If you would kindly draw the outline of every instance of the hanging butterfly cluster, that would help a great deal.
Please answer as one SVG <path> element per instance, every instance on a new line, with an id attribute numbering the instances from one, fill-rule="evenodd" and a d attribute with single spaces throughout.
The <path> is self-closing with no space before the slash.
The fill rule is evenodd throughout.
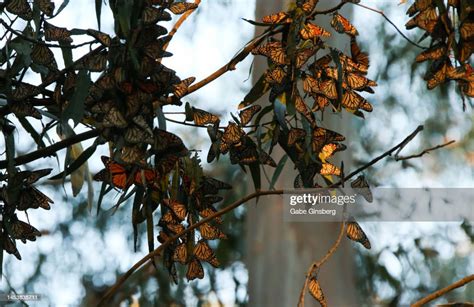
<path id="1" fill-rule="evenodd" d="M 17 215 L 17 211 L 22 211 L 26 212 L 29 209 L 35 209 L 40 208 L 48 210 L 53 201 L 32 185 L 41 178 L 50 174 L 51 169 L 43 169 L 32 171 L 18 171 L 8 174 L 1 174 L 0 181 L 6 181 L 7 184 L 0 187 L 0 201 L 3 205 L 0 205 L 0 243 L 3 250 L 21 260 L 21 256 L 16 247 L 16 239 L 24 243 L 28 241 L 35 241 L 37 236 L 41 236 L 41 232 L 28 223 L 18 219 Z"/>
<path id="2" fill-rule="evenodd" d="M 453 80 L 457 83 L 460 90 L 463 94 L 470 97 L 474 97 L 474 71 L 471 56 L 474 51 L 474 5 L 471 1 L 450 0 L 446 1 L 424 0 L 417 0 L 408 8 L 407 13 L 411 18 L 406 24 L 407 29 L 419 28 L 425 32 L 419 41 L 431 37 L 430 47 L 419 54 L 416 58 L 416 62 L 430 61 L 430 65 L 425 77 L 428 89 L 432 89 L 443 83 Z"/>

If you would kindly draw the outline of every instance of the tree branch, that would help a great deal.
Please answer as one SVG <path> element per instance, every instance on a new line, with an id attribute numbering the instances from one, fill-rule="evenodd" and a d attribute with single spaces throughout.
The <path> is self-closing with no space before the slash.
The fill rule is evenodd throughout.
<path id="1" fill-rule="evenodd" d="M 185 95 L 192 93 L 213 81 L 228 71 L 235 70 L 236 65 L 242 61 L 250 54 L 251 50 L 258 46 L 265 38 L 271 35 L 276 34 L 281 32 L 281 28 L 277 27 L 279 28 L 266 30 L 263 34 L 253 39 L 247 43 L 245 47 L 226 64 L 210 75 L 204 79 L 200 81 L 189 87 L 187 92 Z"/>
<path id="2" fill-rule="evenodd" d="M 306 291 L 308 284 L 309 281 L 313 273 L 317 270 L 332 256 L 339 246 L 342 240 L 345 228 L 345 221 L 342 221 L 340 227 L 340 231 L 338 236 L 335 242 L 325 255 L 325 256 L 318 261 L 313 262 L 308 271 L 306 275 L 305 282 L 301 291 L 299 301 L 297 306 L 300 307 L 304 307 L 304 302 Z"/>
<path id="3" fill-rule="evenodd" d="M 230 205 L 190 226 L 182 232 L 175 235 L 166 241 L 161 245 L 153 251 L 148 254 L 136 263 L 123 275 L 119 278 L 116 282 L 105 294 L 99 302 L 98 306 L 104 306 L 107 301 L 115 294 L 123 283 L 137 270 L 145 264 L 150 261 L 156 256 L 160 254 L 164 248 L 184 235 L 195 229 L 201 225 L 210 221 L 238 207 L 248 201 L 252 199 L 260 196 L 269 195 L 279 195 L 283 194 L 283 190 L 275 190 L 271 191 L 257 191 L 231 204 Z"/>
<path id="4" fill-rule="evenodd" d="M 45 148 L 42 148 L 38 150 L 22 156 L 16 157 L 14 160 L 14 165 L 21 165 L 38 159 L 43 158 L 54 155 L 58 151 L 67 147 L 71 145 L 88 139 L 96 137 L 99 135 L 100 131 L 98 128 L 93 130 L 87 131 L 80 134 L 75 135 L 64 140 L 51 145 Z M 7 160 L 0 160 L 0 169 L 5 169 L 8 164 Z"/>
<path id="5" fill-rule="evenodd" d="M 470 282 L 474 280 L 474 274 L 472 274 L 446 287 L 436 291 L 412 304 L 411 307 L 419 307 L 453 290 L 454 289 L 461 287 Z"/>
<path id="6" fill-rule="evenodd" d="M 424 47 L 418 44 L 407 37 L 391 20 L 387 17 L 383 11 L 375 9 L 359 3 L 355 3 L 355 5 L 359 6 L 368 10 L 375 12 L 379 14 L 393 26 L 400 35 L 410 43 L 415 46 L 422 49 L 427 49 L 427 47 Z"/>
<path id="7" fill-rule="evenodd" d="M 328 187 L 335 187 L 339 186 L 344 182 L 358 174 L 373 165 L 380 161 L 382 159 L 390 155 L 397 150 L 407 145 L 417 134 L 423 130 L 423 126 L 421 125 L 420 125 L 408 136 L 401 142 L 397 145 L 392 148 L 381 155 L 375 158 L 369 162 L 347 175 L 341 180 L 335 183 Z"/>
<path id="8" fill-rule="evenodd" d="M 171 40 L 177 31 L 184 22 L 197 8 L 197 7 L 194 9 L 192 9 L 185 12 L 179 19 L 168 34 L 168 35 L 170 38 L 170 39 L 163 47 L 163 51 L 166 51 L 169 44 Z M 195 4 L 199 6 L 201 0 L 195 0 L 194 3 Z"/>
<path id="9" fill-rule="evenodd" d="M 86 42 L 76 45 L 65 45 L 51 44 L 36 40 L 29 37 L 17 31 L 10 26 L 2 19 L 0 19 L 0 23 L 12 33 L 23 39 L 32 43 L 41 45 L 46 46 L 52 48 L 60 48 L 73 49 L 77 48 L 97 42 L 97 40 L 94 40 Z"/>
<path id="10" fill-rule="evenodd" d="M 422 156 L 425 154 L 430 153 L 430 152 L 447 146 L 456 142 L 453 140 L 450 141 L 446 143 L 442 144 L 441 144 L 431 148 L 426 149 L 421 152 L 417 154 L 411 155 L 404 157 L 400 157 L 397 155 L 395 156 L 395 160 L 398 161 L 409 160 L 407 159 L 417 158 Z"/>

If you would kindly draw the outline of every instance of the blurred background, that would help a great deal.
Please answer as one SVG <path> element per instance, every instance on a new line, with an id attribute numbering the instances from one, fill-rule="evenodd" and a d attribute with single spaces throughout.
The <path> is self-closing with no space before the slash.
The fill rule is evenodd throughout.
<path id="1" fill-rule="evenodd" d="M 474 188 L 474 133 L 472 105 L 467 101 L 467 110 L 463 112 L 462 100 L 454 87 L 447 86 L 428 91 L 422 77 L 426 67 L 412 64 L 419 50 L 405 40 L 380 15 L 357 6 L 351 6 L 345 11 L 359 31 L 359 41 L 363 49 L 369 52 L 371 63 L 369 77 L 378 83 L 375 95 L 368 97 L 375 109 L 363 119 L 351 117 L 346 129 L 353 130 L 346 154 L 350 162 L 345 165 L 348 170 L 355 169 L 399 142 L 421 124 L 426 128 L 401 154 L 412 154 L 454 138 L 455 144 L 416 159 L 400 163 L 388 158 L 367 171 L 366 175 L 371 185 L 387 187 Z M 38 227 L 44 235 L 37 242 L 18 246 L 23 259 L 19 261 L 10 255 L 5 255 L 1 291 L 7 293 L 40 293 L 43 297 L 39 304 L 58 306 L 94 305 L 119 276 L 147 253 L 145 229 L 141 229 L 141 243 L 137 252 L 133 252 L 133 232 L 130 220 L 131 204 L 124 204 L 115 212 L 109 209 L 117 202 L 119 194 L 108 193 L 98 214 L 95 207 L 101 184 L 93 184 L 95 198 L 89 211 L 86 189 L 73 199 L 69 183 L 43 181 L 41 190 L 55 201 L 50 212 L 38 210 L 29 213 L 30 222 Z M 338 232 L 292 237 L 272 242 L 263 234 L 282 230 L 289 225 L 279 225 L 258 210 L 274 203 L 274 198 L 262 198 L 257 206 L 252 202 L 226 215 L 224 221 L 224 231 L 230 239 L 214 242 L 221 265 L 217 270 L 205 265 L 207 273 L 203 280 L 186 283 L 182 271 L 179 285 L 171 285 L 166 271 L 148 266 L 130 279 L 118 294 L 123 305 L 158 306 L 182 305 L 191 306 L 262 306 L 254 296 L 272 296 L 296 306 L 298 293 L 304 281 L 304 273 L 316 255 L 324 254 Z M 405 305 L 437 289 L 474 272 L 473 229 L 469 221 L 444 223 L 420 223 L 383 222 L 360 223 L 373 243 L 370 252 L 348 242 L 344 244 L 333 264 L 344 263 L 337 273 L 328 268 L 320 282 L 327 285 L 329 305 Z M 179 29 L 168 49 L 174 55 L 163 62 L 182 78 L 193 76 L 200 80 L 219 68 L 235 55 L 255 33 L 255 27 L 241 19 L 253 19 L 275 12 L 274 8 L 285 7 L 287 1 L 251 0 L 203 0 L 199 8 Z M 260 68 L 251 56 L 232 71 L 185 99 L 192 105 L 222 115 L 221 122 L 226 122 L 252 84 L 252 78 Z M 223 206 L 252 191 L 249 177 L 223 157 L 219 162 L 203 166 L 211 176 L 233 184 L 234 189 L 226 194 Z M 71 28 L 96 28 L 94 1 L 70 1 L 61 14 L 51 20 L 54 25 Z M 375 1 L 362 0 L 363 4 L 382 10 L 408 36 L 417 42 L 422 32 L 405 30 L 407 4 L 400 4 L 396 1 Z M 170 124 L 168 130 L 176 129 L 189 149 L 197 149 L 204 162 L 209 145 L 206 129 Z M 445 295 L 439 302 L 474 300 L 474 286 L 470 285 Z M 57 170 L 64 160 L 64 152 L 60 152 L 57 160 L 53 158 L 29 164 L 28 168 L 51 167 Z M 101 154 L 108 154 L 108 148 L 104 145 L 95 153 L 96 161 L 89 161 L 89 169 L 93 175 L 103 167 L 99 158 Z M 105 4 L 102 14 L 102 31 L 113 34 L 113 20 Z M 17 155 L 35 150 L 34 142 L 26 141 L 17 145 Z M 286 281 L 266 275 L 271 268 L 279 274 L 297 277 Z M 332 301 L 331 293 L 348 292 L 346 300 Z M 283 177 L 278 186 L 291 188 L 293 177 Z M 170 118 L 183 122 L 184 115 L 166 114 Z M 25 76 L 25 82 L 37 82 L 33 76 Z M 334 5 L 334 1 L 320 1 L 323 6 Z M 348 42 L 342 42 L 341 49 L 348 51 Z M 280 258 L 286 256 L 285 265 L 278 265 Z M 87 51 L 75 50 L 74 58 Z M 58 140 L 53 131 L 49 136 L 53 140 Z M 170 107 L 167 112 L 182 111 Z M 287 240 L 301 241 L 289 245 Z M 83 142 L 83 149 L 92 144 Z M 263 237 L 254 236 L 256 230 Z M 308 307 L 313 303 L 308 296 Z M 329 243 L 313 244 L 308 241 Z M 55 1 L 58 7 L 63 1 Z"/>

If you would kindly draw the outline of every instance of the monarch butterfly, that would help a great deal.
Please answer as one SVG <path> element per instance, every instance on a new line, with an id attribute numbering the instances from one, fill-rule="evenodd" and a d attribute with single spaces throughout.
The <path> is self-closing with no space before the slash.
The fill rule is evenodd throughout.
<path id="1" fill-rule="evenodd" d="M 345 33 L 351 36 L 355 36 L 359 34 L 356 28 L 344 17 L 338 13 L 336 11 L 336 14 L 335 12 L 331 21 L 331 25 L 337 32 L 341 33 Z"/>
<path id="2" fill-rule="evenodd" d="M 111 43 L 111 39 L 109 35 L 105 33 L 95 30 L 91 29 L 87 29 L 87 34 L 91 35 L 94 38 L 101 44 L 106 47 L 109 47 Z"/>
<path id="3" fill-rule="evenodd" d="M 193 119 L 195 124 L 200 126 L 208 124 L 215 124 L 219 122 L 220 121 L 219 117 L 213 114 L 203 110 L 196 108 L 192 108 L 193 115 Z"/>
<path id="4" fill-rule="evenodd" d="M 8 253 L 13 255 L 19 260 L 21 260 L 22 259 L 20 254 L 16 247 L 14 240 L 13 240 L 8 236 L 6 232 L 4 232 L 2 236 L 1 245 L 3 249 L 4 250 Z"/>
<path id="5" fill-rule="evenodd" d="M 46 16 L 51 17 L 52 17 L 54 12 L 55 6 L 54 2 L 53 2 L 49 0 L 35 0 L 35 2 L 33 3 L 37 4 L 41 12 L 42 11 Z"/>
<path id="6" fill-rule="evenodd" d="M 311 277 L 311 278 L 308 285 L 309 293 L 320 303 L 322 307 L 327 307 L 327 303 L 323 292 L 318 281 L 315 277 Z"/>
<path id="7" fill-rule="evenodd" d="M 346 81 L 349 88 L 357 90 L 361 90 L 367 87 L 376 86 L 377 86 L 377 83 L 363 76 L 356 73 L 347 73 L 346 76 Z"/>
<path id="8" fill-rule="evenodd" d="M 215 207 L 210 206 L 209 207 L 200 211 L 199 210 L 199 215 L 204 218 L 206 218 L 210 216 L 216 212 L 218 211 L 214 208 Z M 223 223 L 222 222 L 222 218 L 221 217 L 217 217 L 213 219 L 213 221 L 219 224 Z"/>
<path id="9" fill-rule="evenodd" d="M 357 179 L 352 182 L 351 183 L 351 187 L 357 191 L 357 192 L 363 196 L 366 201 L 371 202 L 373 201 L 373 196 L 368 183 L 363 175 L 361 175 L 357 177 Z"/>
<path id="10" fill-rule="evenodd" d="M 430 7 L 420 13 L 411 19 L 405 24 L 406 28 L 407 29 L 411 29 L 417 27 L 418 27 L 428 32 L 428 33 L 432 33 L 436 26 L 438 21 L 438 17 L 437 15 L 436 8 L 432 7 Z"/>
<path id="11" fill-rule="evenodd" d="M 369 57 L 367 53 L 361 51 L 359 46 L 355 37 L 351 37 L 351 42 L 350 46 L 352 62 L 353 61 L 363 67 L 368 68 L 369 66 Z"/>
<path id="12" fill-rule="evenodd" d="M 13 239 L 18 239 L 22 241 L 25 244 L 27 240 L 32 241 L 36 241 L 36 236 L 41 236 L 41 232 L 40 232 L 34 227 L 29 224 L 24 222 L 17 219 L 16 215 L 15 214 L 10 226 L 11 228 L 9 233 Z"/>
<path id="13" fill-rule="evenodd" d="M 330 101 L 328 98 L 323 95 L 321 95 L 315 94 L 317 95 L 313 95 L 314 99 L 314 103 L 311 110 L 313 112 L 315 112 L 319 110 L 324 110 L 325 107 L 329 105 Z"/>
<path id="14" fill-rule="evenodd" d="M 176 97 L 179 98 L 183 97 L 187 92 L 188 91 L 188 87 L 194 82 L 196 78 L 194 77 L 190 77 L 183 80 L 179 83 L 178 84 L 173 86 L 173 92 Z"/>
<path id="15" fill-rule="evenodd" d="M 173 14 L 178 15 L 182 14 L 189 10 L 193 10 L 197 8 L 198 6 L 198 4 L 194 3 L 177 2 L 175 2 L 177 3 L 173 3 L 169 8 L 169 9 Z"/>
<path id="16" fill-rule="evenodd" d="M 433 1 L 434 0 L 417 0 L 408 8 L 407 13 L 410 17 L 416 14 L 417 12 L 426 10 L 426 9 L 432 5 Z"/>
<path id="17" fill-rule="evenodd" d="M 153 148 L 155 152 L 155 154 L 159 155 L 163 155 L 169 152 L 173 152 L 175 154 L 180 156 L 186 152 L 187 150 L 181 139 L 176 135 L 172 133 L 168 132 L 164 130 L 155 128 L 153 131 L 154 139 L 154 144 Z"/>
<path id="18" fill-rule="evenodd" d="M 276 163 L 270 155 L 264 151 L 260 151 L 259 156 L 259 160 L 261 164 L 263 164 L 268 165 L 272 167 L 276 167 L 277 165 Z"/>
<path id="19" fill-rule="evenodd" d="M 167 224 L 166 227 L 169 230 L 173 233 L 176 234 L 178 234 L 184 231 L 185 229 L 185 227 L 181 224 Z"/>
<path id="20" fill-rule="evenodd" d="M 196 279 L 202 279 L 204 276 L 204 271 L 202 266 L 199 260 L 195 258 L 194 257 L 188 265 L 186 275 L 187 280 L 190 281 Z"/>
<path id="21" fill-rule="evenodd" d="M 257 113 L 261 110 L 261 106 L 259 105 L 254 105 L 250 107 L 243 110 L 239 112 L 240 122 L 241 120 L 241 125 L 244 126 L 248 124 Z"/>
<path id="22" fill-rule="evenodd" d="M 354 219 L 350 219 L 347 224 L 346 232 L 346 236 L 351 240 L 361 243 L 366 249 L 371 249 L 371 245 L 369 240 L 365 233 L 360 226 Z"/>
<path id="23" fill-rule="evenodd" d="M 341 175 L 341 170 L 336 166 L 330 163 L 326 163 L 328 162 L 322 164 L 322 167 L 320 171 L 320 174 L 324 176 L 328 176 L 332 175 L 339 176 Z"/>
<path id="24" fill-rule="evenodd" d="M 102 72 L 107 66 L 107 60 L 108 54 L 107 50 L 99 53 L 92 53 L 87 55 L 80 60 L 75 66 L 76 69 L 86 69 L 92 72 Z"/>
<path id="25" fill-rule="evenodd" d="M 459 56 L 458 54 L 459 59 L 461 62 L 465 62 L 471 55 L 474 51 L 474 41 L 461 41 L 459 49 Z"/>
<path id="26" fill-rule="evenodd" d="M 180 157 L 174 154 L 167 154 L 158 159 L 158 160 L 155 166 L 155 169 L 159 171 L 160 174 L 164 176 L 174 169 Z"/>
<path id="27" fill-rule="evenodd" d="M 311 14 L 311 13 L 314 9 L 319 0 L 306 0 L 302 5 L 301 7 L 304 12 L 308 15 Z"/>
<path id="28" fill-rule="evenodd" d="M 163 227 L 169 224 L 178 224 L 179 222 L 171 212 L 172 211 L 168 211 L 162 215 L 158 223 L 158 225 Z"/>
<path id="29" fill-rule="evenodd" d="M 47 22 L 44 22 L 44 26 L 45 32 L 44 31 L 46 41 L 57 41 L 61 42 L 72 43 L 71 32 L 65 28 L 55 26 Z"/>
<path id="30" fill-rule="evenodd" d="M 25 103 L 17 101 L 17 102 L 10 104 L 9 104 L 11 112 L 15 114 L 18 117 L 23 117 L 30 116 L 37 119 L 41 119 L 42 117 L 41 112 L 40 114 L 38 110 L 28 103 Z"/>
<path id="31" fill-rule="evenodd" d="M 147 133 L 141 129 L 135 126 L 132 126 L 127 128 L 124 135 L 124 139 L 127 143 L 134 144 L 144 143 L 153 144 L 153 138 Z"/>
<path id="32" fill-rule="evenodd" d="M 231 185 L 211 177 L 205 176 L 202 179 L 202 184 L 201 188 L 205 195 L 206 194 L 217 194 L 218 190 L 225 189 L 231 189 L 232 187 Z"/>
<path id="33" fill-rule="evenodd" d="M 259 158 L 257 150 L 254 146 L 250 146 L 242 147 L 244 146 L 240 146 L 237 148 L 232 148 L 230 152 L 230 158 L 231 164 L 243 164 L 248 165 L 256 162 L 260 159 Z"/>
<path id="34" fill-rule="evenodd" d="M 335 152 L 340 151 L 345 149 L 345 146 L 341 144 L 331 143 L 324 145 L 320 152 L 318 156 L 322 162 L 324 162 L 332 156 Z"/>
<path id="35" fill-rule="evenodd" d="M 202 240 L 200 240 L 196 245 L 193 252 L 194 256 L 199 260 L 203 261 L 207 261 L 213 258 L 215 258 L 215 255 L 213 251 L 209 246 L 206 241 Z"/>
<path id="36" fill-rule="evenodd" d="M 318 49 L 313 47 L 311 48 L 306 48 L 301 50 L 296 53 L 296 62 L 295 64 L 297 68 L 301 68 L 308 60 L 309 58 L 315 54 Z"/>
<path id="37" fill-rule="evenodd" d="M 30 84 L 22 82 L 22 83 L 18 84 L 12 92 L 11 98 L 14 100 L 20 101 L 25 99 L 29 97 L 32 97 L 37 95 L 41 92 L 39 88 Z"/>
<path id="38" fill-rule="evenodd" d="M 57 64 L 54 58 L 53 52 L 46 46 L 45 46 L 41 44 L 35 44 L 33 48 L 32 49 L 31 56 L 31 60 L 36 64 L 44 66 L 48 68 L 49 69 L 56 70 L 57 68 Z"/>
<path id="39" fill-rule="evenodd" d="M 290 19 L 287 13 L 283 12 L 278 12 L 280 13 L 277 13 L 265 16 L 262 18 L 262 22 L 265 23 L 273 24 L 280 23 L 291 23 L 292 21 L 291 17 Z"/>
<path id="40" fill-rule="evenodd" d="M 172 210 L 172 211 L 177 218 L 181 221 L 183 221 L 185 218 L 187 214 L 187 209 L 185 205 L 183 204 L 182 204 L 176 200 L 170 199 L 163 199 L 163 203 Z"/>
<path id="41" fill-rule="evenodd" d="M 225 129 L 221 139 L 220 149 L 222 153 L 226 153 L 228 148 L 230 145 L 234 145 L 240 143 L 241 138 L 245 135 L 244 131 L 236 124 L 230 121 L 228 125 Z"/>
<path id="42" fill-rule="evenodd" d="M 36 188 L 32 186 L 29 186 L 21 190 L 18 201 L 17 206 L 17 210 L 24 211 L 28 209 L 36 209 L 40 207 L 46 210 L 50 210 L 50 204 L 55 203 L 51 199 Z"/>
<path id="43" fill-rule="evenodd" d="M 33 13 L 29 4 L 27 0 L 10 0 L 6 6 L 7 11 L 8 11 L 13 14 L 17 15 L 21 18 L 25 20 L 31 20 L 33 17 Z"/>
<path id="44" fill-rule="evenodd" d="M 36 182 L 41 178 L 50 174 L 52 170 L 53 169 L 49 168 L 47 169 L 43 169 L 32 171 L 26 170 L 28 171 L 22 171 L 16 174 L 25 185 L 30 185 Z"/>
<path id="45" fill-rule="evenodd" d="M 286 75 L 286 72 L 280 67 L 278 66 L 270 70 L 268 70 L 265 76 L 265 81 L 267 81 L 269 83 L 282 83 L 282 82 Z"/>
<path id="46" fill-rule="evenodd" d="M 216 227 L 212 226 L 209 223 L 205 223 L 198 227 L 202 238 L 208 240 L 221 239 L 225 239 L 226 235 Z"/>
<path id="47" fill-rule="evenodd" d="M 187 261 L 187 248 L 186 243 L 180 243 L 176 248 L 173 253 L 173 261 L 180 262 L 178 263 L 185 264 Z"/>
<path id="48" fill-rule="evenodd" d="M 318 127 L 313 130 L 312 141 L 313 151 L 316 152 L 320 152 L 323 146 L 331 142 L 337 142 L 344 141 L 345 137 L 340 134 L 330 130 L 324 128 Z"/>
<path id="49" fill-rule="evenodd" d="M 216 268 L 220 266 L 220 264 L 217 258 L 215 257 L 212 258 L 206 261 L 214 267 Z"/>
<path id="50" fill-rule="evenodd" d="M 299 113 L 303 115 L 310 124 L 312 127 L 316 124 L 315 119 L 313 114 L 306 105 L 306 104 L 302 98 L 299 94 L 296 94 L 295 97 L 295 108 Z"/>
<path id="51" fill-rule="evenodd" d="M 251 54 L 258 54 L 263 55 L 271 59 L 274 63 L 282 65 L 287 64 L 288 64 L 288 59 L 286 55 L 285 49 L 283 47 L 281 42 L 277 41 L 273 41 L 266 44 L 253 49 Z"/>
<path id="52" fill-rule="evenodd" d="M 320 91 L 320 88 L 318 80 L 308 75 L 306 75 L 303 79 L 303 88 L 304 92 L 309 93 L 315 93 Z"/>
<path id="53" fill-rule="evenodd" d="M 445 44 L 439 43 L 441 44 L 437 44 L 422 52 L 416 57 L 416 62 L 422 62 L 428 60 L 437 60 L 445 56 L 447 56 L 447 49 Z"/>
<path id="54" fill-rule="evenodd" d="M 305 137 L 306 136 L 306 132 L 304 129 L 296 128 L 291 128 L 288 134 L 288 144 L 289 146 L 293 146 L 297 141 Z"/>
<path id="55" fill-rule="evenodd" d="M 436 72 L 432 72 L 428 74 L 427 86 L 430 90 L 436 87 L 442 83 L 445 82 L 446 78 L 447 69 L 448 65 L 445 61 L 441 66 L 440 68 L 436 66 L 432 66 L 435 68 L 431 68 Z"/>
<path id="56" fill-rule="evenodd" d="M 465 40 L 469 40 L 473 38 L 474 36 L 474 22 L 466 20 L 465 20 L 462 25 L 461 24 L 460 31 L 461 37 Z"/>
<path id="57" fill-rule="evenodd" d="M 159 22 L 161 15 L 162 17 L 162 10 L 149 6 L 150 7 L 145 7 L 142 14 L 143 22 L 148 25 L 151 24 L 155 24 L 158 20 Z"/>
<path id="58" fill-rule="evenodd" d="M 108 128 L 111 127 L 124 128 L 128 126 L 128 122 L 126 121 L 124 116 L 116 107 L 112 107 L 109 111 L 104 117 L 102 122 L 103 126 Z"/>
<path id="59" fill-rule="evenodd" d="M 306 23 L 300 31 L 299 33 L 302 39 L 304 40 L 308 40 L 316 38 L 323 36 L 324 37 L 330 37 L 331 35 L 330 33 L 323 28 L 319 26 L 315 25 L 311 23 Z"/>
<path id="60" fill-rule="evenodd" d="M 370 103 L 364 98 L 355 92 L 353 91 L 346 91 L 343 96 L 342 101 L 342 105 L 346 108 L 350 110 L 356 110 L 360 108 L 361 109 L 370 113 L 373 109 Z"/>
<path id="61" fill-rule="evenodd" d="M 336 99 L 338 98 L 338 94 L 337 90 L 336 83 L 335 81 L 331 79 L 328 79 L 324 81 L 319 83 L 319 89 L 318 93 L 320 93 L 330 99 Z"/>

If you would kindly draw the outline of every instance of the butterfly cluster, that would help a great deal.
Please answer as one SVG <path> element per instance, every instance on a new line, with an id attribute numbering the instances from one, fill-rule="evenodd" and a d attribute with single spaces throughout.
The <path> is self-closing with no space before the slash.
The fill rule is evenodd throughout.
<path id="1" fill-rule="evenodd" d="M 41 236 L 41 232 L 28 223 L 18 219 L 17 215 L 17 211 L 21 211 L 25 212 L 29 209 L 36 209 L 40 208 L 48 210 L 53 202 L 49 197 L 44 194 L 33 185 L 41 178 L 50 174 L 51 169 L 42 169 L 33 171 L 16 171 L 13 173 L 0 175 L 0 179 L 8 184 L 0 186 L 0 213 L 1 217 L 0 222 L 0 243 L 3 249 L 8 253 L 14 255 L 17 259 L 21 260 L 21 256 L 16 247 L 16 241 L 18 240 L 24 243 L 28 241 L 35 241 L 37 236 Z"/>
<path id="2" fill-rule="evenodd" d="M 407 29 L 419 28 L 425 32 L 419 41 L 422 41 L 429 37 L 431 39 L 429 48 L 420 53 L 416 58 L 416 62 L 430 61 L 429 67 L 425 77 L 428 89 L 432 89 L 451 80 L 456 82 L 461 92 L 468 97 L 474 97 L 474 70 L 471 65 L 471 56 L 474 51 L 474 5 L 469 1 L 451 0 L 445 1 L 423 0 L 417 0 L 408 8 L 407 13 L 411 18 L 406 24 Z"/>

